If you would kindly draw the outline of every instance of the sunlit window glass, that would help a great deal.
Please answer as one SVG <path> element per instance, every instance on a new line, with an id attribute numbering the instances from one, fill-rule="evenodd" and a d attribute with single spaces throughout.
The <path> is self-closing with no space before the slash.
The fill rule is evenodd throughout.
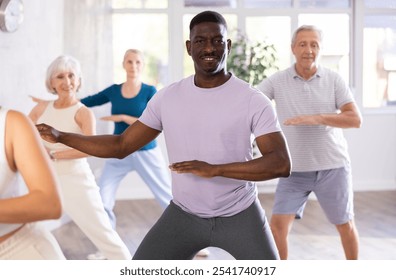
<path id="1" fill-rule="evenodd" d="M 168 63 L 168 16 L 164 14 L 113 14 L 113 48 L 115 81 L 120 82 L 125 81 L 125 72 L 122 66 L 123 57 L 126 50 L 132 48 L 141 50 L 144 54 L 145 58 L 145 69 L 142 76 L 143 81 L 156 86 L 159 88 L 168 83 L 168 73 L 167 69 Z"/>
<path id="2" fill-rule="evenodd" d="M 168 6 L 168 0 L 112 0 L 112 7 L 115 9 L 129 8 L 142 9 L 146 8 L 147 9 L 160 9 L 167 8 Z"/>
<path id="3" fill-rule="evenodd" d="M 244 6 L 247 8 L 288 8 L 292 7 L 292 0 L 244 0 Z"/>
<path id="4" fill-rule="evenodd" d="M 300 0 L 299 3 L 300 3 L 300 7 L 305 8 L 348 8 L 350 5 L 350 1 L 348 0 Z"/>
<path id="5" fill-rule="evenodd" d="M 349 70 L 350 44 L 349 19 L 349 15 L 345 14 L 301 14 L 299 17 L 299 25 L 314 25 L 321 29 L 323 33 L 323 40 L 321 50 L 320 63 L 324 66 L 336 71 L 345 79 L 348 84 L 349 80 Z"/>
<path id="6" fill-rule="evenodd" d="M 290 66 L 291 60 L 291 55 L 290 46 L 291 38 L 290 27 L 291 21 L 290 17 L 284 16 L 269 16 L 267 17 L 248 17 L 246 20 L 246 25 L 247 37 L 251 40 L 256 41 L 260 41 L 265 42 L 270 45 L 273 44 L 275 48 L 278 60 L 277 65 L 280 69 L 284 69 Z"/>
<path id="7" fill-rule="evenodd" d="M 226 7 L 235 8 L 237 0 L 219 0 L 215 1 L 211 0 L 184 0 L 184 3 L 185 7 Z"/>
<path id="8" fill-rule="evenodd" d="M 394 0 L 365 0 L 364 2 L 366 7 L 369 8 L 396 8 L 396 1 Z"/>
<path id="9" fill-rule="evenodd" d="M 375 15 L 365 17 L 363 58 L 363 105 L 366 107 L 377 107 L 389 105 L 396 105 L 396 16 Z"/>

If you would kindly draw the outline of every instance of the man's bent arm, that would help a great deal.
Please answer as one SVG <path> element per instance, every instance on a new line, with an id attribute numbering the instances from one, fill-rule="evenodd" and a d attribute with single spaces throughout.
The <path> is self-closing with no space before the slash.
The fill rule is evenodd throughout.
<path id="1" fill-rule="evenodd" d="M 250 181 L 261 181 L 268 180 L 280 177 L 287 177 L 290 175 L 291 167 L 291 161 L 287 145 L 285 138 L 281 132 L 276 132 L 264 135 L 257 137 L 256 139 L 256 143 L 262 155 L 261 157 L 245 162 L 239 162 L 224 164 L 212 164 L 195 160 L 170 164 L 170 169 L 178 173 L 191 173 L 203 177 L 209 178 L 217 176 Z"/>
<path id="2" fill-rule="evenodd" d="M 51 142 L 59 142 L 93 156 L 105 158 L 123 158 L 139 149 L 154 139 L 159 135 L 160 131 L 151 128 L 138 121 L 130 126 L 120 135 L 104 135 L 86 136 L 84 135 L 59 131 L 51 127 L 44 124 L 36 125 L 41 137 L 45 140 Z"/>
<path id="3" fill-rule="evenodd" d="M 285 120 L 284 125 L 323 125 L 341 128 L 359 128 L 362 122 L 362 118 L 360 113 L 355 103 L 353 101 L 342 106 L 339 113 L 327 114 L 305 115 L 298 116 Z"/>

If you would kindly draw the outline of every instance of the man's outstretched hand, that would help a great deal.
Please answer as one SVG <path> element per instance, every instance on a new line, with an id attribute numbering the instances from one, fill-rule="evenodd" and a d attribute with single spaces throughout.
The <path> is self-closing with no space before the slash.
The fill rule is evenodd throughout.
<path id="1" fill-rule="evenodd" d="M 37 124 L 36 126 L 41 137 L 45 140 L 49 142 L 54 143 L 58 142 L 58 138 L 60 134 L 60 132 L 54 128 L 46 124 L 42 124 Z"/>

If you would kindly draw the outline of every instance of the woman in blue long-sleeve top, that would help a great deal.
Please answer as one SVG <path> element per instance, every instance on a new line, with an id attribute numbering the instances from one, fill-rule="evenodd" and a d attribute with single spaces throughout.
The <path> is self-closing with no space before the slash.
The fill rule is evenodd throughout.
<path id="1" fill-rule="evenodd" d="M 116 224 L 116 218 L 113 210 L 115 203 L 116 193 L 121 181 L 129 172 L 136 171 L 151 190 L 157 200 L 164 209 L 167 206 L 172 198 L 171 189 L 171 181 L 169 172 L 161 150 L 155 139 L 138 151 L 130 155 L 123 159 L 110 159 L 106 160 L 101 176 L 98 183 L 100 187 L 100 191 L 104 206 L 114 228 Z M 143 55 L 139 50 L 133 49 L 128 49 L 124 55 L 123 66 L 126 72 L 126 81 L 121 84 L 114 84 L 98 93 L 81 99 L 81 102 L 88 107 L 99 106 L 111 102 L 111 115 L 100 119 L 114 122 L 114 134 L 121 134 L 130 125 L 138 119 L 146 107 L 148 102 L 156 92 L 156 87 L 143 83 L 140 78 L 144 65 Z M 93 255 L 88 258 L 101 258 L 101 255 Z"/>
<path id="2" fill-rule="evenodd" d="M 171 186 L 169 173 L 168 169 L 156 140 L 154 140 L 138 151 L 123 159 L 110 159 L 106 161 L 99 183 L 101 189 L 101 193 L 105 208 L 108 213 L 114 227 L 115 225 L 115 217 L 113 211 L 115 200 L 115 195 L 120 182 L 130 171 L 136 171 L 151 190 L 155 197 L 164 208 L 168 205 L 171 199 Z M 125 129 L 139 118 L 146 107 L 148 102 L 156 92 L 156 87 L 141 82 L 140 77 L 144 66 L 143 55 L 139 50 L 129 49 L 124 56 L 123 66 L 126 72 L 126 81 L 121 84 L 114 84 L 98 93 L 81 99 L 81 102 L 88 107 L 99 106 L 111 102 L 111 115 L 100 119 L 114 122 L 114 134 L 122 134 Z"/>

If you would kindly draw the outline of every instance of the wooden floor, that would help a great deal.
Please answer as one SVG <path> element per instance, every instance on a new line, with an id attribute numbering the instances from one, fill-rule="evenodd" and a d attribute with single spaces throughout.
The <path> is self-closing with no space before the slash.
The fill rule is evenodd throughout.
<path id="1" fill-rule="evenodd" d="M 396 191 L 385 191 L 381 192 L 355 192 L 355 219 L 360 235 L 360 259 L 369 260 L 396 260 Z M 300 260 L 343 260 L 344 256 L 337 231 L 332 225 L 328 223 L 317 201 L 310 200 L 306 208 L 303 219 L 295 221 L 289 240 L 290 244 L 289 259 Z M 138 245 L 146 233 L 161 214 L 161 209 L 155 200 L 123 200 L 116 203 L 115 212 L 117 216 L 117 230 L 133 255 Z M 72 221 L 54 230 L 54 234 L 61 246 L 67 259 L 86 259 L 87 254 L 95 252 L 96 248 Z M 209 247 L 211 253 L 209 257 L 200 259 L 215 260 L 222 260 L 233 259 L 228 253 L 220 249 Z M 267 217 L 270 217 L 273 200 L 273 194 L 260 194 L 260 200 L 267 213 Z"/>

